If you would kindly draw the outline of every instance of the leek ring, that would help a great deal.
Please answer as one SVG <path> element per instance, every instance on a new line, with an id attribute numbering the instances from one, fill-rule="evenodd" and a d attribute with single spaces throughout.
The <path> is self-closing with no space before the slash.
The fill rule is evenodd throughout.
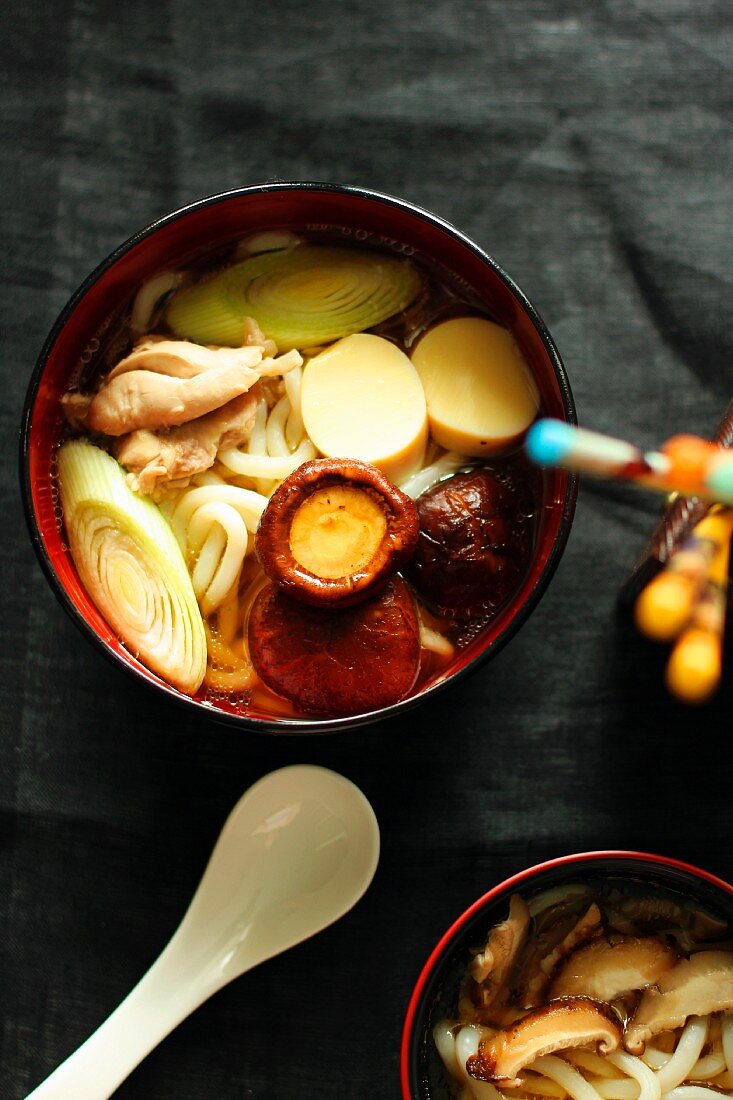
<path id="1" fill-rule="evenodd" d="M 173 332 L 199 343 L 240 346 L 246 337 L 246 318 L 253 317 L 267 338 L 274 340 L 280 351 L 317 346 L 371 328 L 406 308 L 418 295 L 424 283 L 416 267 L 408 260 L 373 251 L 310 245 L 304 245 L 290 249 L 253 256 L 191 287 L 182 287 L 172 296 L 165 315 Z"/>
<path id="2" fill-rule="evenodd" d="M 164 516 L 151 501 L 136 496 L 128 486 L 122 468 L 108 453 L 82 440 L 67 443 L 59 450 L 58 467 L 61 504 L 70 551 L 81 580 L 91 598 L 124 645 L 142 663 L 184 693 L 194 694 L 202 683 L 206 667 L 206 640 L 202 619 L 191 582 L 180 548 Z"/>

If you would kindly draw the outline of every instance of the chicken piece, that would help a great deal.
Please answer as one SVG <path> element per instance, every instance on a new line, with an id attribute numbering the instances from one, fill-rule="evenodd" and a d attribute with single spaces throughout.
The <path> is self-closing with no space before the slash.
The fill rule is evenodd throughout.
<path id="1" fill-rule="evenodd" d="M 138 341 L 131 352 L 114 367 L 105 380 L 107 384 L 120 375 L 136 370 L 147 370 L 158 374 L 181 378 L 191 378 L 210 370 L 218 370 L 228 366 L 238 365 L 255 368 L 263 359 L 263 348 L 259 346 L 249 346 L 238 348 L 209 347 L 183 340 L 175 340 L 156 335 L 149 335 Z"/>
<path id="2" fill-rule="evenodd" d="M 199 417 L 220 407 L 249 389 L 259 377 L 250 367 L 230 366 L 185 379 L 158 374 L 147 370 L 134 370 L 119 376 L 104 386 L 94 398 L 89 408 L 88 423 L 91 430 L 113 436 L 124 435 L 141 428 L 153 430 L 176 426 Z"/>
<path id="3" fill-rule="evenodd" d="M 136 430 L 120 440 L 116 448 L 116 456 L 121 465 L 129 471 L 128 480 L 134 490 L 158 500 L 172 481 L 177 488 L 184 487 L 192 476 L 212 467 L 220 447 L 236 446 L 248 439 L 253 428 L 259 396 L 252 389 L 216 410 L 169 431 L 157 434 L 145 429 Z"/>
<path id="4" fill-rule="evenodd" d="M 175 377 L 148 370 L 134 369 L 119 375 L 104 385 L 91 402 L 87 418 L 90 430 L 112 436 L 125 435 L 138 429 L 158 430 L 177 426 L 202 416 L 222 406 L 251 388 L 262 377 L 285 374 L 303 361 L 298 352 L 291 352 L 276 359 L 264 359 L 253 368 L 236 362 L 186 378 Z"/>

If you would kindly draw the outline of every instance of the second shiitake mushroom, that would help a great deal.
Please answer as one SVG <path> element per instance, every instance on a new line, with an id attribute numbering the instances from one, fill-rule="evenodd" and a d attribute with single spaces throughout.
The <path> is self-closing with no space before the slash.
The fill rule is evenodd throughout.
<path id="1" fill-rule="evenodd" d="M 524 517 L 529 509 L 529 499 L 520 482 L 505 481 L 490 467 L 480 467 L 451 477 L 422 494 L 417 503 L 420 531 L 417 547 L 406 574 L 421 599 L 434 611 L 451 618 L 466 619 L 491 613 L 503 603 L 518 587 L 529 561 L 529 533 Z"/>
<path id="2" fill-rule="evenodd" d="M 379 592 L 415 551 L 419 530 L 418 512 L 413 501 L 393 485 L 375 466 L 355 460 L 326 458 L 304 463 L 277 488 L 262 516 L 256 538 L 256 552 L 265 574 L 290 597 L 313 606 L 328 607 L 349 606 Z"/>

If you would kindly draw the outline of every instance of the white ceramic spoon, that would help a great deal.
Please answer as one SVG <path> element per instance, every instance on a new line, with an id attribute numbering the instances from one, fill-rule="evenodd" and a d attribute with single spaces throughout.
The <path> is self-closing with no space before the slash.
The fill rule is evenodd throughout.
<path id="1" fill-rule="evenodd" d="M 317 933 L 345 914 L 361 897 L 374 877 L 379 855 L 379 828 L 369 801 L 351 782 L 329 770 L 310 766 L 290 766 L 267 775 L 246 792 L 226 821 L 195 895 L 177 931 L 146 975 L 95 1033 L 26 1098 L 36 1100 L 106 1100 L 135 1067 L 167 1034 L 217 990 L 249 969 Z"/>

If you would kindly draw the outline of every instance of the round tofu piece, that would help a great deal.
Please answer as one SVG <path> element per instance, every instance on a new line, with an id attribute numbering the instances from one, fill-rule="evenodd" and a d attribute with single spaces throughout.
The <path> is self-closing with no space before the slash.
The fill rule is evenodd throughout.
<path id="1" fill-rule="evenodd" d="M 414 349 L 411 358 L 424 387 L 431 433 L 436 442 L 449 450 L 476 457 L 499 453 L 515 444 L 536 417 L 539 405 L 539 393 L 529 367 L 511 333 L 497 324 L 481 317 L 459 317 L 437 324 L 424 335 Z"/>
<path id="2" fill-rule="evenodd" d="M 333 458 L 356 458 L 376 466 L 396 485 L 417 469 L 423 460 L 428 434 L 427 410 L 424 390 L 415 367 L 398 347 L 382 337 L 369 334 L 354 334 L 341 340 L 308 361 L 304 369 L 301 394 L 301 410 L 306 431 L 322 455 Z"/>

